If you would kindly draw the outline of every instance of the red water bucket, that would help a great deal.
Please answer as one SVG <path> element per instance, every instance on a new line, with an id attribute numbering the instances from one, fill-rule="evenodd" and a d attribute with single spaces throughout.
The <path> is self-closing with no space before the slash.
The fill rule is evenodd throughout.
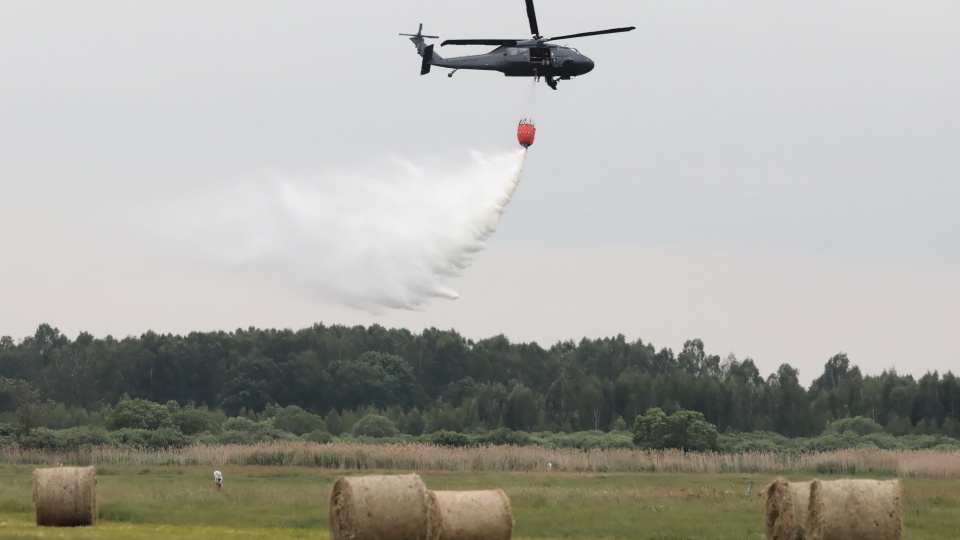
<path id="1" fill-rule="evenodd" d="M 532 120 L 527 120 L 525 119 L 520 121 L 517 131 L 518 142 L 526 149 L 534 143 L 536 129 Z"/>

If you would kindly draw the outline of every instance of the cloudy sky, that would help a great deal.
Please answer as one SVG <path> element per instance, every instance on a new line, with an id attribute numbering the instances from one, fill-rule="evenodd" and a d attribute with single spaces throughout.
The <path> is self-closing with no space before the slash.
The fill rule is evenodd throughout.
<path id="1" fill-rule="evenodd" d="M 952 342 L 960 326 L 960 151 L 959 5 L 955 1 L 817 0 L 795 4 L 751 0 L 669 2 L 540 0 L 539 27 L 546 36 L 633 25 L 637 31 L 570 41 L 597 64 L 592 74 L 561 84 L 559 91 L 491 73 L 437 71 L 421 78 L 415 48 L 396 33 L 423 29 L 446 38 L 524 38 L 529 32 L 522 0 L 455 2 L 436 0 L 341 2 L 294 1 L 44 2 L 14 0 L 0 3 L 0 334 L 22 339 L 45 321 L 71 336 L 86 330 L 97 336 L 260 327 L 301 328 L 315 323 L 454 328 L 473 340 L 502 333 L 515 341 L 553 342 L 617 335 L 679 350 L 685 340 L 700 337 L 709 353 L 754 358 L 765 376 L 785 361 L 800 369 L 804 382 L 818 375 L 828 357 L 842 350 L 868 374 L 895 367 L 900 373 L 955 369 L 959 358 Z M 307 295 L 267 272 L 241 272 L 171 252 L 150 231 L 177 229 L 170 214 L 142 211 L 157 202 L 194 204 L 199 193 L 221 193 L 226 207 L 249 178 L 267 173 L 291 178 L 338 177 L 330 171 L 382 171 L 390 162 L 469 164 L 475 151 L 497 156 L 514 151 L 516 121 L 534 113 L 539 131 L 520 184 L 487 247 L 451 286 L 461 297 L 437 300 L 419 311 L 386 309 L 376 313 Z"/>

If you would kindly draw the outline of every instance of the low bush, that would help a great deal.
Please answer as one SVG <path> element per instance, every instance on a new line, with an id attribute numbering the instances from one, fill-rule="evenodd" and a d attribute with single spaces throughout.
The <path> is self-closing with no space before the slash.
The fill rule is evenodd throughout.
<path id="1" fill-rule="evenodd" d="M 292 433 L 299 436 L 315 431 L 326 431 L 326 427 L 323 420 L 320 416 L 310 413 L 295 405 L 291 405 L 276 412 L 272 419 L 273 426 L 278 429 Z"/>
<path id="2" fill-rule="evenodd" d="M 63 430 L 52 430 L 45 428 L 36 428 L 19 438 L 18 442 L 21 447 L 31 449 L 61 450 L 66 448 L 66 438 Z"/>
<path id="3" fill-rule="evenodd" d="M 216 441 L 220 444 L 228 445 L 226 444 L 252 445 L 255 442 L 253 436 L 249 433 L 241 431 L 231 430 L 226 430 L 216 437 Z"/>
<path id="4" fill-rule="evenodd" d="M 110 445 L 115 444 L 115 439 L 106 429 L 98 427 L 83 426 L 72 428 L 67 430 L 63 430 L 65 447 L 73 449 L 84 447 Z"/>
<path id="5" fill-rule="evenodd" d="M 222 428 L 224 431 L 231 432 L 229 431 L 247 433 L 255 431 L 257 426 L 257 423 L 245 417 L 233 417 L 228 419 L 222 424 Z"/>
<path id="6" fill-rule="evenodd" d="M 255 422 L 249 419 L 241 417 L 236 417 L 226 420 L 223 424 L 223 432 L 218 439 L 224 444 L 249 444 L 266 441 L 289 440 L 295 440 L 299 439 L 294 434 L 276 429 L 270 421 L 260 422 Z"/>
<path id="7" fill-rule="evenodd" d="M 383 438 L 397 436 L 399 432 L 392 421 L 384 416 L 375 414 L 368 414 L 359 420 L 353 427 L 351 431 L 354 436 L 361 437 Z"/>
<path id="8" fill-rule="evenodd" d="M 126 428 L 139 429 L 157 429 L 165 427 L 173 427 L 174 423 L 169 409 L 163 405 L 142 399 L 130 399 L 121 401 L 111 410 L 105 421 L 105 425 L 108 430 L 117 430 Z"/>
<path id="9" fill-rule="evenodd" d="M 0 446 L 16 443 L 17 429 L 15 424 L 11 423 L 0 423 Z"/>
<path id="10" fill-rule="evenodd" d="M 844 434 L 850 432 L 860 436 L 864 436 L 883 432 L 883 426 L 871 419 L 860 416 L 849 418 L 844 418 L 836 421 L 829 424 L 824 432 L 826 434 Z"/>
<path id="11" fill-rule="evenodd" d="M 212 430 L 216 428 L 216 423 L 214 415 L 205 408 L 188 406 L 181 408 L 173 413 L 173 422 L 181 432 L 186 435 L 193 435 Z"/>
<path id="12" fill-rule="evenodd" d="M 149 431 L 142 429 L 125 428 L 110 432 L 112 436 L 118 445 L 137 448 L 147 446 L 146 441 Z"/>
<path id="13" fill-rule="evenodd" d="M 302 436 L 303 439 L 307 441 L 322 443 L 331 443 L 337 440 L 333 435 L 325 431 L 321 430 L 315 430 Z"/>
<path id="14" fill-rule="evenodd" d="M 427 439 L 428 443 L 440 446 L 457 447 L 463 447 L 468 446 L 472 443 L 470 437 L 464 434 L 450 431 L 440 430 L 430 435 Z"/>
<path id="15" fill-rule="evenodd" d="M 476 442 L 480 444 L 497 445 L 507 445 L 526 446 L 532 444 L 533 440 L 530 434 L 526 432 L 509 430 L 509 428 L 499 428 L 477 437 Z"/>
<path id="16" fill-rule="evenodd" d="M 180 448 L 186 446 L 191 443 L 190 439 L 177 429 L 171 428 L 161 428 L 156 430 L 148 431 L 144 439 L 145 446 L 152 448 Z"/>
<path id="17" fill-rule="evenodd" d="M 898 446 L 898 442 L 896 438 L 886 433 L 881 432 L 868 435 L 863 438 L 877 448 L 886 450 L 891 449 L 896 449 Z"/>

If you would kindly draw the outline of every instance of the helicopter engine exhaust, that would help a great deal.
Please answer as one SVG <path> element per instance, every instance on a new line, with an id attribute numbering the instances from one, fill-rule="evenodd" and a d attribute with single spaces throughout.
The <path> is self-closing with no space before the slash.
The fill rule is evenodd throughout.
<path id="1" fill-rule="evenodd" d="M 136 211 L 138 219 L 158 241 L 150 243 L 191 264 L 200 263 L 227 277 L 253 278 L 259 283 L 282 286 L 308 300 L 331 301 L 375 313 L 391 309 L 423 309 L 435 299 L 454 299 L 459 296 L 450 283 L 465 272 L 485 246 L 520 182 L 527 153 L 522 149 L 496 153 L 473 152 L 471 158 L 448 163 L 427 162 L 417 163 L 403 159 L 383 160 L 378 164 L 300 178 L 283 175 L 259 175 L 245 182 L 226 182 L 218 189 L 189 194 Z"/>

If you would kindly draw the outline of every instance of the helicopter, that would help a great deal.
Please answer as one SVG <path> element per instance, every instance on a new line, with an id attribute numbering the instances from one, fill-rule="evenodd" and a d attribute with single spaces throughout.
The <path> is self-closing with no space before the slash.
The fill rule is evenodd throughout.
<path id="1" fill-rule="evenodd" d="M 525 0 L 532 39 L 454 39 L 442 41 L 441 46 L 452 45 L 489 45 L 497 47 L 488 53 L 450 58 L 444 58 L 435 52 L 433 44 L 427 45 L 425 39 L 439 39 L 439 36 L 422 35 L 423 26 L 422 22 L 416 34 L 398 34 L 410 37 L 422 59 L 421 75 L 428 74 L 433 66 L 453 69 L 447 76 L 452 77 L 455 72 L 462 69 L 498 71 L 509 77 L 534 77 L 537 82 L 542 77 L 548 86 L 556 91 L 558 80 L 568 80 L 573 77 L 586 74 L 594 68 L 594 62 L 574 48 L 550 43 L 558 40 L 624 32 L 635 30 L 634 26 L 544 38 L 539 32 L 533 0 Z"/>

